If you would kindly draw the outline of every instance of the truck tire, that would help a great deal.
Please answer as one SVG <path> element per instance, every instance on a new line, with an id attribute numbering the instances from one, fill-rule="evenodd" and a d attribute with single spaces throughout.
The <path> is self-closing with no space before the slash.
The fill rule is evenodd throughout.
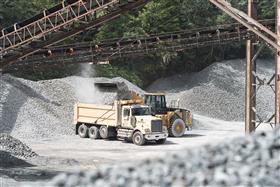
<path id="1" fill-rule="evenodd" d="M 145 139 L 143 135 L 140 131 L 136 131 L 133 135 L 132 139 L 134 144 L 137 145 L 141 146 L 145 144 Z"/>
<path id="2" fill-rule="evenodd" d="M 99 131 L 101 138 L 106 139 L 108 138 L 108 127 L 106 126 L 101 126 L 99 130 Z"/>
<path id="3" fill-rule="evenodd" d="M 164 144 L 166 142 L 166 138 L 164 139 L 156 140 L 156 143 L 159 144 Z"/>
<path id="4" fill-rule="evenodd" d="M 174 137 L 180 137 L 184 135 L 185 131 L 185 126 L 186 126 L 184 121 L 183 120 L 179 118 L 174 118 L 176 119 L 171 120 L 171 122 L 168 128 L 168 130 L 169 136 Z"/>
<path id="5" fill-rule="evenodd" d="M 88 128 L 85 124 L 81 124 L 83 125 L 80 125 L 78 129 L 78 133 L 81 138 L 87 138 L 88 136 Z"/>
<path id="6" fill-rule="evenodd" d="M 94 139 L 99 139 L 100 137 L 99 131 L 98 127 L 94 126 L 92 126 L 89 128 L 88 135 L 89 133 L 89 138 Z"/>

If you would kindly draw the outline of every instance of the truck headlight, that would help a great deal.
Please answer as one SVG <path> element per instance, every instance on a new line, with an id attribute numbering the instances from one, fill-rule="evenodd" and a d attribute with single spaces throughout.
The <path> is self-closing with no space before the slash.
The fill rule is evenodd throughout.
<path id="1" fill-rule="evenodd" d="M 143 130 L 146 132 L 144 133 L 150 133 L 152 131 L 148 128 L 147 128 Z"/>

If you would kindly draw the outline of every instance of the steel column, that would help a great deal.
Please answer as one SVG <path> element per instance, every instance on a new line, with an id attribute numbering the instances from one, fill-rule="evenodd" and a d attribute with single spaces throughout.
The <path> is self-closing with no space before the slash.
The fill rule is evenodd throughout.
<path id="1" fill-rule="evenodd" d="M 275 78 L 275 124 L 276 128 L 280 128 L 280 50 L 277 50 L 276 57 L 275 74 L 276 75 Z M 280 45 L 280 0 L 276 0 L 276 28 L 277 40 L 277 44 Z"/>
<path id="2" fill-rule="evenodd" d="M 252 59 L 255 53 L 254 41 L 252 40 L 247 40 L 246 47 L 246 83 L 245 104 L 245 130 L 246 134 L 248 134 L 255 131 L 256 125 L 256 115 L 254 111 L 255 111 L 256 105 L 256 78 L 257 77 L 253 76 L 252 72 L 256 72 L 256 59 Z M 254 1 L 255 0 L 248 0 L 248 16 L 254 18 L 255 20 L 256 16 L 256 7 Z"/>

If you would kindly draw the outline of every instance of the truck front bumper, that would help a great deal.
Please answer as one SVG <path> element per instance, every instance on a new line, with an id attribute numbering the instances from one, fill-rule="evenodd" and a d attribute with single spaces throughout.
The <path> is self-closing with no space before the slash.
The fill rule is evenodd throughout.
<path id="1" fill-rule="evenodd" d="M 148 134 L 144 135 L 145 139 L 148 140 L 155 140 L 166 139 L 168 137 L 168 133 L 158 133 L 156 134 Z"/>

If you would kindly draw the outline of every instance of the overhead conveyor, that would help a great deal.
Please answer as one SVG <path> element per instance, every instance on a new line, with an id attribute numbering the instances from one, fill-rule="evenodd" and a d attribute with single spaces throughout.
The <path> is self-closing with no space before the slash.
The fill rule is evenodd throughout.
<path id="1" fill-rule="evenodd" d="M 37 15 L 32 18 L 27 20 L 20 23 L 16 23 L 11 27 L 5 28 L 1 31 L 0 42 L 1 48 L 1 52 L 4 53 L 10 49 L 14 49 L 19 46 L 27 43 L 31 41 L 39 39 L 51 32 L 57 31 L 63 27 L 71 26 L 74 22 L 79 21 L 86 21 L 93 13 L 110 5 L 112 5 L 118 2 L 118 0 L 104 1 L 97 1 L 93 0 L 85 1 L 77 0 L 73 1 L 63 1 L 62 4 L 48 10 L 43 11 L 43 13 Z"/>
<path id="2" fill-rule="evenodd" d="M 121 57 L 134 56 L 140 56 L 148 54 L 156 54 L 165 51 L 171 52 L 197 48 L 226 45 L 235 42 L 243 42 L 248 39 L 255 37 L 255 35 L 247 32 L 247 28 L 237 22 L 233 24 L 221 25 L 173 32 L 158 34 L 152 34 L 144 36 L 125 37 L 105 40 L 98 42 L 81 42 L 70 44 L 53 46 L 35 53 L 24 60 L 18 62 L 6 68 L 6 72 L 16 71 L 31 68 L 33 69 L 71 64 L 84 63 L 96 63 L 108 61 Z M 269 28 L 273 28 L 276 20 L 262 20 L 259 22 Z"/>
<path id="3" fill-rule="evenodd" d="M 25 57 L 45 47 L 52 45 L 77 34 L 85 30 L 102 25 L 104 23 L 117 17 L 130 10 L 140 7 L 150 1 L 148 0 L 65 0 L 60 4 L 50 9 L 46 10 L 30 19 L 13 25 L 12 27 L 6 28 L 1 31 L 0 40 L 0 69 L 3 68 L 9 64 L 15 63 L 19 59 Z"/>

